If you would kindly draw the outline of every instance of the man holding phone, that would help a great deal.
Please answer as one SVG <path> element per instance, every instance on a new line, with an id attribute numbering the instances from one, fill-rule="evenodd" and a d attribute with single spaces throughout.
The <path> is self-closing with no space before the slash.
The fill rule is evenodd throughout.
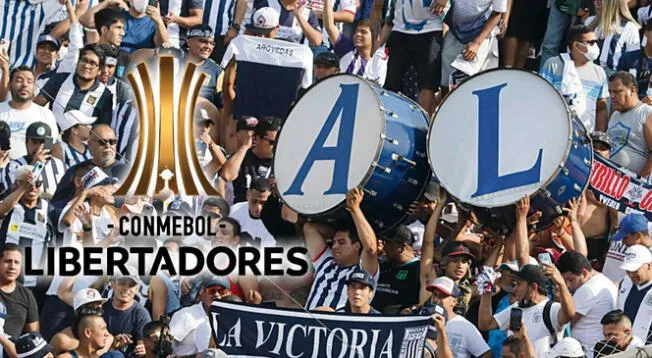
<path id="1" fill-rule="evenodd" d="M 527 264 L 522 266 L 520 270 L 514 274 L 514 288 L 513 295 L 518 302 L 494 316 L 491 301 L 491 294 L 482 293 L 480 305 L 478 327 L 483 330 L 499 329 L 503 331 L 510 329 L 510 321 L 512 309 L 522 309 L 522 320 L 527 329 L 530 339 L 538 356 L 549 350 L 552 344 L 556 343 L 558 335 L 575 314 L 575 304 L 562 276 L 554 265 L 542 264 L 543 268 L 539 266 Z M 547 296 L 546 285 L 549 278 L 559 289 L 560 303 L 549 300 Z"/>
<path id="2" fill-rule="evenodd" d="M 3 191 L 10 188 L 15 179 L 16 170 L 23 165 L 32 165 L 36 168 L 41 166 L 42 170 L 40 169 L 34 173 L 35 181 L 42 181 L 43 185 L 42 190 L 43 193 L 50 193 L 45 196 L 46 199 L 52 196 L 56 190 L 58 184 L 65 173 L 64 164 L 61 160 L 52 156 L 51 152 L 53 144 L 52 132 L 49 125 L 44 122 L 35 122 L 27 127 L 26 134 L 26 141 L 27 155 L 11 161 L 8 166 L 4 169 L 2 174 L 4 182 L 0 184 L 4 186 Z"/>

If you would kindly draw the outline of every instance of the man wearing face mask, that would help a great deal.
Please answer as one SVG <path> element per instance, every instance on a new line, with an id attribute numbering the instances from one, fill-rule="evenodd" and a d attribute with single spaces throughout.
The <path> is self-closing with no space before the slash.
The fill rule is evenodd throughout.
<path id="1" fill-rule="evenodd" d="M 636 173 L 645 178 L 649 176 L 652 171 L 652 158 L 649 154 L 652 149 L 652 107 L 639 100 L 637 93 L 638 86 L 635 78 L 630 72 L 618 71 L 609 77 L 609 89 L 612 106 L 614 110 L 610 119 L 607 133 L 613 142 L 610 160 Z"/>
<path id="2" fill-rule="evenodd" d="M 608 116 L 606 102 L 608 95 L 608 86 L 606 73 L 601 67 L 593 63 L 598 57 L 600 52 L 595 35 L 590 28 L 582 25 L 577 25 L 570 28 L 567 33 L 567 40 L 569 52 L 549 59 L 542 67 L 539 74 L 558 89 L 577 114 L 590 132 L 594 130 L 605 131 L 607 127 Z"/>
<path id="3" fill-rule="evenodd" d="M 168 42 L 169 38 L 167 30 L 158 6 L 154 6 L 148 5 L 148 0 L 132 0 L 127 2 L 130 6 L 128 12 L 124 12 L 126 23 L 124 31 L 125 33 L 120 48 L 125 51 L 130 53 L 139 49 L 153 49 Z"/>

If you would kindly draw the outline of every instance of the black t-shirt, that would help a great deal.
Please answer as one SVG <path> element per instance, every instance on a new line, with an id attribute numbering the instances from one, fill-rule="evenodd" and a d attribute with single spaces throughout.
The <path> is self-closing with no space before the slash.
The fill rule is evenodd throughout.
<path id="1" fill-rule="evenodd" d="M 379 280 L 374 297 L 371 305 L 386 314 L 395 314 L 404 308 L 419 303 L 420 271 L 420 260 L 415 258 L 407 263 L 399 266 L 386 262 L 380 264 L 380 273 Z"/>
<path id="2" fill-rule="evenodd" d="M 143 328 L 147 323 L 151 322 L 151 318 L 149 312 L 142 306 L 136 302 L 129 308 L 123 311 L 116 310 L 112 305 L 112 298 L 103 304 L 103 317 L 107 325 L 107 329 L 112 335 L 123 334 L 130 334 L 132 337 L 133 344 L 128 345 L 124 353 L 128 356 L 133 350 L 135 345 L 138 341 L 143 339 Z"/>
<path id="3" fill-rule="evenodd" d="M 259 177 L 267 177 L 268 171 L 271 170 L 272 162 L 272 158 L 265 159 L 261 158 L 254 154 L 253 149 L 249 149 L 244 158 L 237 178 L 233 181 L 234 195 L 235 196 L 234 203 L 246 201 L 246 193 L 252 181 Z"/>
<path id="4" fill-rule="evenodd" d="M 19 337 L 23 331 L 26 324 L 38 321 L 39 319 L 38 309 L 36 301 L 31 291 L 20 284 L 17 283 L 14 291 L 8 294 L 0 289 L 0 299 L 5 303 L 7 310 L 7 316 L 4 325 L 4 332 L 12 337 Z"/>

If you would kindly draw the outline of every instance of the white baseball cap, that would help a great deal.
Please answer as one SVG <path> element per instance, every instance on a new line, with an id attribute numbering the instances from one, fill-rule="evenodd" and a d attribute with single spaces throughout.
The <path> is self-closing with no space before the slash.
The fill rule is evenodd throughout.
<path id="1" fill-rule="evenodd" d="M 585 353 L 579 341 L 571 337 L 565 337 L 558 342 L 553 348 L 544 353 L 543 358 L 569 357 L 585 357 Z"/>
<path id="2" fill-rule="evenodd" d="M 246 25 L 246 28 L 250 31 L 254 33 L 261 34 L 268 34 L 278 26 L 280 17 L 279 13 L 274 9 L 270 7 L 262 7 L 255 11 L 252 16 L 250 24 Z"/>
<path id="3" fill-rule="evenodd" d="M 456 285 L 454 281 L 447 277 L 443 276 L 435 279 L 431 284 L 426 287 L 427 290 L 432 292 L 435 288 L 442 292 L 450 296 L 457 297 L 460 295 L 460 292 Z"/>
<path id="4" fill-rule="evenodd" d="M 100 302 L 104 303 L 108 300 L 102 297 L 98 291 L 92 288 L 87 288 L 79 291 L 75 294 L 73 301 L 73 308 L 75 311 L 79 308 L 86 304 L 96 302 Z"/>
<path id="5" fill-rule="evenodd" d="M 61 128 L 62 132 L 67 130 L 73 127 L 78 124 L 91 125 L 96 121 L 97 117 L 90 117 L 84 113 L 78 110 L 71 110 L 64 113 L 63 117 L 59 119 L 58 123 Z"/>
<path id="6" fill-rule="evenodd" d="M 626 250 L 625 255 L 623 262 L 620 267 L 620 269 L 631 272 L 636 271 L 644 264 L 648 263 L 652 263 L 652 254 L 648 248 L 642 245 L 633 245 Z"/>

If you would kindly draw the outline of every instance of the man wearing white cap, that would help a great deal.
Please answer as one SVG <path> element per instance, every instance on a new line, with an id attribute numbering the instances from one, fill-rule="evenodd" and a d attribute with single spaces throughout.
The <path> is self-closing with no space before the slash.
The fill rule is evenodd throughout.
<path id="1" fill-rule="evenodd" d="M 582 358 L 586 357 L 581 345 L 580 342 L 573 338 L 569 337 L 566 337 L 562 339 L 543 355 L 543 358 L 556 358 L 560 357 L 569 358 Z"/>
<path id="2" fill-rule="evenodd" d="M 59 122 L 60 128 L 62 132 L 62 141 L 54 146 L 59 146 L 61 155 L 59 159 L 63 160 L 66 171 L 73 165 L 92 159 L 92 156 L 86 143 L 90 136 L 90 131 L 96 118 L 87 116 L 85 113 L 77 110 L 73 110 L 65 112 L 63 117 Z"/>
<path id="3" fill-rule="evenodd" d="M 479 331 L 472 323 L 462 316 L 458 315 L 454 312 L 458 297 L 463 294 L 453 280 L 447 277 L 439 277 L 425 288 L 432 293 L 431 302 L 439 304 L 446 310 L 448 320 L 445 326 L 446 335 L 448 339 L 448 344 L 452 352 L 454 357 L 479 357 L 484 358 L 493 356 L 492 352 Z"/>
<path id="4" fill-rule="evenodd" d="M 617 307 L 623 310 L 633 323 L 632 328 L 632 334 L 641 338 L 650 336 L 648 334 L 652 321 L 652 283 L 652 254 L 649 249 L 642 245 L 633 245 L 627 249 L 621 269 L 626 271 L 627 276 L 620 282 Z M 648 337 L 648 344 L 652 339 L 652 337 Z"/>

